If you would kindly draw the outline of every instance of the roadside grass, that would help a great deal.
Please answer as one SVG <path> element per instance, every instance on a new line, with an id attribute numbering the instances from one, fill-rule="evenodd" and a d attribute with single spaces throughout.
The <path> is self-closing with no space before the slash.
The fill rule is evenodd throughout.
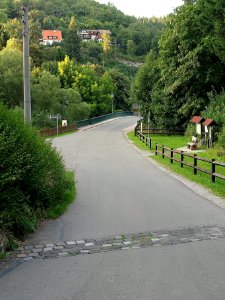
<path id="1" fill-rule="evenodd" d="M 76 189 L 74 179 L 74 172 L 69 172 L 69 171 L 66 173 L 67 179 L 69 182 L 68 188 L 65 191 L 63 197 L 64 201 L 61 203 L 59 203 L 55 206 L 47 211 L 47 218 L 54 219 L 58 218 L 61 215 L 65 212 L 70 204 L 75 200 L 76 196 Z"/>
<path id="2" fill-rule="evenodd" d="M 3 252 L 1 253 L 0 254 L 0 260 L 3 259 L 1 260 L 6 259 L 9 255 L 9 253 L 7 252 Z"/>
<path id="3" fill-rule="evenodd" d="M 182 169 L 180 163 L 174 161 L 172 164 L 169 157 L 162 158 L 162 155 L 158 154 L 159 155 L 151 155 L 151 158 L 161 164 L 166 168 L 184 177 L 201 185 L 210 190 L 215 194 L 224 198 L 225 198 L 225 181 L 221 179 L 217 178 L 215 184 L 211 180 L 211 176 L 200 171 L 194 176 L 194 169 L 184 165 Z M 156 135 L 152 136 L 152 149 L 150 150 L 148 146 L 147 146 L 134 135 L 134 132 L 128 133 L 128 137 L 135 145 L 139 147 L 143 150 L 148 150 L 153 154 L 155 149 L 155 144 L 163 145 L 168 148 L 177 148 L 184 147 L 187 143 L 187 138 L 182 136 L 164 136 Z M 205 150 L 205 152 L 198 152 L 197 155 L 204 158 L 210 160 L 213 158 L 219 162 L 225 162 L 225 155 L 221 155 L 221 149 L 211 149 L 209 150 Z M 211 171 L 211 164 L 203 161 L 198 161 L 198 167 Z M 216 166 L 216 173 L 223 175 L 225 175 L 225 167 Z M 189 157 L 184 157 L 184 161 L 188 163 L 193 164 L 193 158 Z M 174 159 L 180 159 L 180 154 L 174 154 Z M 164 154 L 169 155 L 166 150 Z"/>
<path id="4" fill-rule="evenodd" d="M 148 149 L 150 148 L 144 144 L 139 138 L 135 136 L 133 131 L 131 132 L 129 132 L 128 135 L 129 139 L 134 142 L 137 146 L 144 150 L 149 150 L 154 153 L 155 145 L 157 143 L 160 145 L 165 145 L 163 146 L 174 148 L 174 149 L 185 146 L 187 144 L 188 140 L 188 138 L 184 136 L 174 136 L 156 135 L 151 135 L 152 145 L 152 149 Z"/>

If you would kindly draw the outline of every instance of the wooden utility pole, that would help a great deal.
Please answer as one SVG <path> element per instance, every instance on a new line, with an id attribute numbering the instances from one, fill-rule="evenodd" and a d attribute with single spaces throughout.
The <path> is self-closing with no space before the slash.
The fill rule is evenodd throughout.
<path id="1" fill-rule="evenodd" d="M 30 71 L 29 50 L 29 29 L 28 8 L 28 4 L 24 4 L 23 9 L 24 12 L 23 17 L 23 68 L 24 88 L 24 122 L 31 122 L 31 107 L 30 86 Z"/>

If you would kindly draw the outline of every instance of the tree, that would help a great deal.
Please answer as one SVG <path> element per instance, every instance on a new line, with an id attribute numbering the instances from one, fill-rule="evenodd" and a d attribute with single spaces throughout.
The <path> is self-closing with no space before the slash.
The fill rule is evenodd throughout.
<path id="1" fill-rule="evenodd" d="M 64 61 L 59 62 L 58 65 L 58 71 L 60 76 L 61 86 L 67 88 L 72 87 L 72 85 L 74 82 L 74 75 L 76 68 L 76 67 L 73 61 L 71 60 L 70 60 L 69 56 L 66 55 Z"/>
<path id="2" fill-rule="evenodd" d="M 64 45 L 66 53 L 70 58 L 76 58 L 78 61 L 80 58 L 80 42 L 81 42 L 80 38 L 78 34 L 78 29 L 76 23 L 75 17 L 73 16 L 70 21 L 66 34 L 64 41 Z"/>
<path id="3" fill-rule="evenodd" d="M 58 113 L 61 109 L 60 101 L 61 99 L 61 95 L 60 82 L 59 78 L 58 78 L 53 75 L 52 75 L 46 71 L 44 71 L 39 74 L 37 78 L 33 78 L 32 81 L 31 90 L 31 94 L 33 109 L 34 113 L 38 113 L 42 111 L 46 112 L 49 114 L 54 114 Z"/>
<path id="4" fill-rule="evenodd" d="M 130 88 L 130 82 L 128 78 L 122 73 L 115 69 L 110 69 L 112 70 L 106 71 L 106 74 L 112 78 L 112 80 L 114 87 L 114 101 L 115 109 L 120 109 L 125 110 L 129 109 Z"/>
<path id="5" fill-rule="evenodd" d="M 107 32 L 103 32 L 102 37 L 102 43 L 103 51 L 105 55 L 108 55 L 110 51 L 110 45 L 111 41 L 110 36 Z"/>
<path id="6" fill-rule="evenodd" d="M 159 70 L 159 63 L 157 55 L 151 51 L 148 55 L 145 63 L 139 70 L 135 78 L 132 88 L 131 96 L 133 103 L 140 105 L 142 114 L 142 116 L 146 119 L 150 110 L 151 116 L 151 121 L 154 122 L 154 118 L 156 111 L 156 106 L 158 106 L 158 103 L 154 103 L 153 92 L 155 84 L 158 80 L 160 75 Z"/>
<path id="7" fill-rule="evenodd" d="M 154 69 L 150 65 L 146 67 L 150 73 L 146 71 L 144 76 L 138 75 L 139 79 L 137 79 L 138 85 L 143 87 L 150 83 L 151 97 L 151 105 L 155 118 L 160 126 L 168 127 L 185 126 L 187 122 L 193 115 L 198 114 L 209 104 L 209 94 L 212 90 L 217 93 L 221 92 L 225 85 L 225 67 L 223 59 L 223 51 L 220 51 L 225 44 L 223 41 L 219 42 L 223 33 L 222 25 L 223 19 L 221 9 L 224 10 L 221 2 L 206 0 L 208 1 L 197 0 L 195 1 L 185 1 L 185 4 L 177 9 L 174 14 L 170 15 L 167 20 L 168 25 L 161 37 L 159 44 L 158 70 L 154 78 Z M 149 73 L 153 78 L 153 83 L 149 77 Z"/>
<path id="8" fill-rule="evenodd" d="M 10 47 L 5 47 L 0 53 L 0 100 L 4 103 L 9 107 L 22 106 L 23 100 L 23 68 L 22 53 L 18 49 Z"/>
<path id="9" fill-rule="evenodd" d="M 128 40 L 127 43 L 127 51 L 129 55 L 135 55 L 136 48 L 135 44 L 133 40 Z"/>

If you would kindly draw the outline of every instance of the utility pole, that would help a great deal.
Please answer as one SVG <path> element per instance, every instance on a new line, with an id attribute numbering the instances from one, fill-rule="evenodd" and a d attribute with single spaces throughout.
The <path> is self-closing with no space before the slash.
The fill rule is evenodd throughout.
<path id="1" fill-rule="evenodd" d="M 112 107 L 112 115 L 114 112 L 114 95 L 115 94 L 111 93 Z"/>
<path id="2" fill-rule="evenodd" d="M 23 9 L 24 13 L 22 23 L 23 21 L 23 68 L 24 88 L 24 122 L 31 122 L 31 106 L 30 85 L 30 71 L 29 50 L 29 29 L 28 8 L 28 3 L 24 4 Z"/>

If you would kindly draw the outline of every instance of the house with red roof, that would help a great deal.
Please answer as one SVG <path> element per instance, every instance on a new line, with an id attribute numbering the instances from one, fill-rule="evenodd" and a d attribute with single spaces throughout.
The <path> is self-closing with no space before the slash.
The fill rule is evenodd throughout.
<path id="1" fill-rule="evenodd" d="M 54 43 L 59 43 L 63 41 L 62 34 L 61 30 L 42 30 L 42 39 L 40 41 L 41 44 L 46 45 L 52 45 Z"/>

